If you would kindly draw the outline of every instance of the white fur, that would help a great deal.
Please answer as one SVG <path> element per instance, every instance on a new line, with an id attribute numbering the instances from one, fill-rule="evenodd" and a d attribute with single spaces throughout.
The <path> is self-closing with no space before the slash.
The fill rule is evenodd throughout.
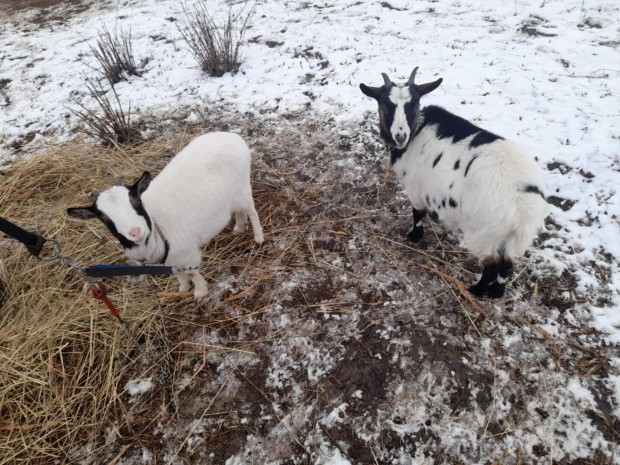
<path id="1" fill-rule="evenodd" d="M 523 191 L 524 186 L 531 185 L 542 188 L 540 170 L 532 158 L 511 142 L 501 139 L 473 148 L 468 147 L 473 135 L 453 144 L 451 138 L 437 139 L 435 125 L 426 125 L 412 141 L 406 151 L 393 167 L 414 207 L 419 210 L 432 210 L 437 213 L 440 221 L 453 231 L 462 233 L 465 246 L 478 258 L 495 257 L 503 248 L 503 255 L 510 258 L 522 255 L 531 243 L 547 214 L 547 203 L 540 195 Z M 477 156 L 465 177 L 463 173 L 473 156 Z M 440 152 L 444 155 L 433 169 L 433 163 Z M 454 209 L 448 205 L 450 197 L 458 204 Z M 437 208 L 443 199 L 446 199 L 446 207 Z M 454 170 L 454 164 L 460 159 L 460 169 Z M 431 199 L 431 206 L 426 205 L 426 195 Z"/>
<path id="2" fill-rule="evenodd" d="M 149 187 L 142 195 L 143 205 L 152 222 L 158 226 L 171 247 L 165 265 L 181 267 L 198 267 L 201 262 L 201 248 L 225 228 L 234 214 L 236 221 L 234 233 L 243 233 L 249 216 L 256 243 L 261 244 L 265 239 L 253 201 L 250 177 L 251 154 L 249 149 L 241 137 L 233 133 L 215 132 L 197 137 L 171 160 L 165 168 L 151 182 Z M 158 233 L 148 227 L 143 217 L 136 213 L 129 201 L 127 187 L 115 186 L 101 193 L 97 201 L 97 207 L 111 218 L 119 232 L 139 245 L 125 251 L 130 258 L 143 263 L 153 263 L 162 259 L 164 252 L 164 241 Z M 180 291 L 187 291 L 194 283 L 194 296 L 198 301 L 207 295 L 207 285 L 199 271 L 175 272 L 180 284 Z M 138 238 L 134 235 L 139 230 Z"/>
<path id="3" fill-rule="evenodd" d="M 398 148 L 404 147 L 408 141 L 410 136 L 410 128 L 406 117 L 404 105 L 410 101 L 412 97 L 408 86 L 398 86 L 394 85 L 391 90 L 389 96 L 390 100 L 397 106 L 394 113 L 394 119 L 390 128 L 391 134 Z M 403 143 L 399 143 L 397 136 L 400 135 L 401 139 L 404 135 Z"/>

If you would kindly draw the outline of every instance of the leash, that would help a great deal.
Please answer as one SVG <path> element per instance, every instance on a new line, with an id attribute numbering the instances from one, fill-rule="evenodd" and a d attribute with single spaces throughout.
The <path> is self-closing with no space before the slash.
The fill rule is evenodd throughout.
<path id="1" fill-rule="evenodd" d="M 118 310 L 107 296 L 108 289 L 100 279 L 109 277 L 146 275 L 162 275 L 171 274 L 175 271 L 188 271 L 202 267 L 179 267 L 151 265 L 134 266 L 116 265 L 99 265 L 84 267 L 77 265 L 70 257 L 61 255 L 61 242 L 28 231 L 1 217 L 0 218 L 0 231 L 23 244 L 30 254 L 42 261 L 58 261 L 61 267 L 73 270 L 92 286 L 92 297 L 104 303 L 111 314 L 120 324 L 130 339 L 134 341 L 139 350 L 144 350 L 145 348 L 132 332 L 127 323 L 121 316 Z M 163 385 L 172 377 L 172 368 L 173 362 L 171 349 L 168 339 L 166 321 L 161 301 L 158 297 L 159 314 L 164 335 L 161 339 L 163 354 L 162 363 L 159 369 L 158 382 Z M 49 252 L 43 253 L 44 245 L 49 242 L 55 246 Z M 169 248 L 168 242 L 164 239 L 166 247 L 166 256 Z"/>
<path id="2" fill-rule="evenodd" d="M 11 222 L 1 217 L 0 218 L 0 231 L 17 240 L 23 244 L 32 255 L 38 258 L 41 253 L 46 242 L 51 241 L 55 243 L 57 242 L 43 237 L 25 230 Z"/>
<path id="3" fill-rule="evenodd" d="M 137 266 L 123 265 L 93 265 L 95 266 L 85 267 L 81 269 L 85 276 L 95 279 L 100 278 L 105 278 L 123 276 L 154 275 L 163 275 L 172 274 L 174 270 L 172 266 L 152 265 L 141 265 Z"/>
<path id="4" fill-rule="evenodd" d="M 30 254 L 42 261 L 59 261 L 60 267 L 73 269 L 93 286 L 92 293 L 93 297 L 103 302 L 112 314 L 130 334 L 128 327 L 111 301 L 107 298 L 107 287 L 102 283 L 95 280 L 110 277 L 148 275 L 164 275 L 173 273 L 173 266 L 136 266 L 114 265 L 98 265 L 86 267 L 79 266 L 69 257 L 61 255 L 61 244 L 57 240 L 44 237 L 38 234 L 28 231 L 5 219 L 0 216 L 0 231 L 23 244 Z M 54 248 L 46 254 L 42 254 L 44 247 L 47 242 L 53 243 Z"/>

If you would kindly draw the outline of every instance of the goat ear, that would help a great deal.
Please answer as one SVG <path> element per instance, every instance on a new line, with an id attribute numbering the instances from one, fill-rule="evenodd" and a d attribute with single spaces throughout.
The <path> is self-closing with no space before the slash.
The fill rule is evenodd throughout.
<path id="1" fill-rule="evenodd" d="M 359 87 L 364 94 L 376 100 L 378 99 L 380 95 L 383 88 L 384 87 L 371 87 L 366 85 L 362 83 Z"/>
<path id="2" fill-rule="evenodd" d="M 130 189 L 135 192 L 138 197 L 141 196 L 144 191 L 148 188 L 150 184 L 152 179 L 152 175 L 148 171 L 144 171 L 142 175 L 134 184 Z"/>
<path id="3" fill-rule="evenodd" d="M 68 215 L 74 218 L 84 220 L 92 219 L 97 218 L 97 215 L 92 211 L 92 207 L 71 207 L 67 209 Z"/>
<path id="4" fill-rule="evenodd" d="M 442 82 L 443 80 L 444 79 L 440 78 L 439 79 L 433 82 L 428 83 L 419 85 L 413 85 L 416 90 L 420 95 L 421 96 L 429 93 L 436 89 Z"/>

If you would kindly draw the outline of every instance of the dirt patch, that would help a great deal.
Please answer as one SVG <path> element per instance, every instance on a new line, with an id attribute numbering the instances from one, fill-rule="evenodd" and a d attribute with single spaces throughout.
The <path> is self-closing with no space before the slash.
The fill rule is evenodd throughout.
<path id="1" fill-rule="evenodd" d="M 587 417 L 593 425 L 588 437 L 613 441 L 618 431 L 605 379 L 613 350 L 578 322 L 584 318 L 575 295 L 576 280 L 573 272 L 548 273 L 530 258 L 518 261 L 516 279 L 509 283 L 506 297 L 499 301 L 478 301 L 476 308 L 448 276 L 469 284 L 480 271 L 478 262 L 459 247 L 458 238 L 429 222 L 424 240 L 415 246 L 404 239 L 412 221 L 409 204 L 393 178 L 384 182 L 385 154 L 372 132 L 370 119 L 348 137 L 328 131 L 326 125 L 291 116 L 286 120 L 225 118 L 225 111 L 195 132 L 237 127 L 254 151 L 253 168 L 254 195 L 266 236 L 265 245 L 255 249 L 249 234 L 234 237 L 228 228 L 204 250 L 204 274 L 213 293 L 208 303 L 199 307 L 188 297 L 156 297 L 159 291 L 175 291 L 174 279 L 160 278 L 148 282 L 108 280 L 112 302 L 130 302 L 122 312 L 137 333 L 138 346 L 116 358 L 117 394 L 103 424 L 114 424 L 115 435 L 106 430 L 80 435 L 79 445 L 71 450 L 70 460 L 78 461 L 97 450 L 97 460 L 106 463 L 120 456 L 129 465 L 175 461 L 191 463 L 265 463 L 294 464 L 325 463 L 341 454 L 356 463 L 398 463 L 421 456 L 445 464 L 506 462 L 504 453 L 522 440 L 521 463 L 549 463 L 550 442 L 558 444 Z M 58 182 L 55 163 L 36 176 L 26 176 L 38 188 L 28 202 L 61 212 L 71 200 L 62 189 L 72 181 Z M 88 260 L 112 255 L 123 261 L 118 245 L 96 226 L 84 224 L 79 233 L 91 238 Z M 178 139 L 147 144 L 158 155 L 137 164 L 156 173 L 182 143 Z M 580 378 L 596 402 L 580 407 L 566 388 L 567 383 Z M 147 324 L 135 328 L 143 309 L 133 309 L 137 291 L 160 323 L 156 332 Z M 131 397 L 123 388 L 128 381 L 146 378 L 154 380 L 153 390 Z M 539 248 L 553 240 L 556 222 L 548 221 L 548 236 L 539 238 Z M 13 282 L 5 291 L 5 302 L 13 301 L 19 292 Z M 69 383 L 73 374 L 56 375 L 47 383 Z M 348 161 L 338 155 L 343 145 L 354 154 Z M 97 324 L 110 323 L 104 313 L 97 315 Z M 134 344 L 119 330 L 126 346 Z M 568 463 L 569 452 L 562 458 L 555 463 Z M 127 156 L 93 147 L 113 156 Z"/>
<path id="2" fill-rule="evenodd" d="M 38 25 L 46 24 L 50 22 L 59 23 L 63 23 L 68 19 L 91 8 L 96 3 L 92 0 L 21 0 L 17 1 L 5 0 L 0 0 L 0 12 L 8 19 L 14 14 L 36 9 L 38 12 L 31 22 Z"/>

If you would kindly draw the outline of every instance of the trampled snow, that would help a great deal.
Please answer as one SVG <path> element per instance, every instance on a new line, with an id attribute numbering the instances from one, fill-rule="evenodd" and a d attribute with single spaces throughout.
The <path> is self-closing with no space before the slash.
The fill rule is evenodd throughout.
<path id="1" fill-rule="evenodd" d="M 386 72 L 394 82 L 405 81 L 414 67 L 419 66 L 416 83 L 443 78 L 445 82 L 422 102 L 440 105 L 493 132 L 520 143 L 534 155 L 544 172 L 546 197 L 551 201 L 552 235 L 530 253 L 541 274 L 569 270 L 578 277 L 576 294 L 606 296 L 603 300 L 583 303 L 591 314 L 590 325 L 603 333 L 609 344 L 620 344 L 620 95 L 620 4 L 610 1 L 412 1 L 400 0 L 361 2 L 347 0 L 306 2 L 267 0 L 257 1 L 243 54 L 245 59 L 238 73 L 214 79 L 201 72 L 177 29 L 182 16 L 182 3 L 169 0 L 98 2 L 85 11 L 62 21 L 35 22 L 37 11 L 28 9 L 3 19 L 0 28 L 0 161 L 8 162 L 76 137 L 77 118 L 68 110 L 80 102 L 90 108 L 94 104 L 85 87 L 85 78 L 100 76 L 90 49 L 103 25 L 131 30 L 136 60 L 146 62 L 141 76 L 134 76 L 114 86 L 122 102 L 129 103 L 137 118 L 166 120 L 185 118 L 189 124 L 198 120 L 198 114 L 225 110 L 279 120 L 288 114 L 307 115 L 335 133 L 354 134 L 363 119 L 376 111 L 375 103 L 361 94 L 358 84 L 382 85 L 381 72 Z M 311 346 L 300 330 L 300 337 L 286 343 L 302 353 L 309 384 L 314 387 L 341 354 Z M 577 377 L 548 395 L 559 397 L 558 410 L 596 402 Z M 298 362 L 284 358 L 268 368 L 267 385 L 281 389 Z M 350 460 L 316 433 L 317 463 L 348 464 Z M 594 427 L 587 421 L 574 427 L 573 444 L 550 454 L 560 459 L 565 453 L 584 456 L 579 434 L 590 434 Z M 473 430 L 449 431 L 465 447 L 474 435 Z M 140 381 L 126 387 L 132 396 L 148 391 L 153 386 Z M 344 150 L 340 167 L 354 173 L 356 161 Z M 326 421 L 338 423 L 348 410 L 343 402 Z M 227 3 L 215 0 L 208 3 L 216 15 L 228 12 Z M 382 334 L 394 344 L 406 344 L 387 326 Z M 504 342 L 517 350 L 525 342 L 516 334 Z M 285 314 L 270 323 L 275 327 L 295 324 Z M 618 400 L 619 376 L 609 376 L 610 389 Z M 544 437 L 550 433 L 532 425 L 530 435 Z M 427 413 L 421 410 L 406 410 L 417 421 Z M 419 381 L 431 390 L 435 380 L 430 376 Z M 552 314 L 544 330 L 554 335 Z M 364 393 L 356 390 L 349 398 L 363 401 Z M 429 403 L 446 401 L 425 392 Z M 394 428 L 406 431 L 407 422 Z M 558 421 L 573 422 L 561 415 Z M 407 387 L 398 387 L 412 397 Z M 617 370 L 618 359 L 610 361 Z M 503 414 L 499 404 L 495 415 Z"/>

